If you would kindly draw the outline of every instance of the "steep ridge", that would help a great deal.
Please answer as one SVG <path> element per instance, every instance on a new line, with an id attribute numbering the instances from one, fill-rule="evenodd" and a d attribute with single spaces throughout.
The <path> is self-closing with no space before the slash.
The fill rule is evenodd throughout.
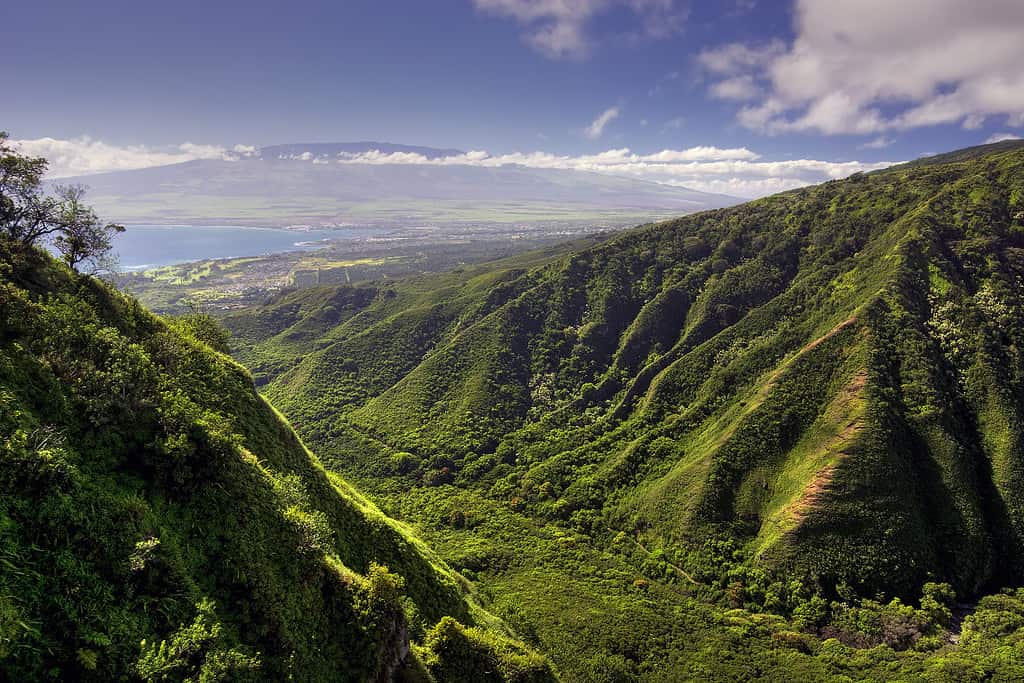
<path id="1" fill-rule="evenodd" d="M 303 411 L 315 402 L 324 415 L 323 397 L 342 371 L 358 388 L 343 399 L 347 413 L 332 429 L 355 428 L 415 458 L 411 479 L 502 468 L 501 485 L 544 515 L 568 520 L 595 511 L 624 528 L 641 526 L 660 536 L 683 540 L 723 532 L 757 540 L 765 560 L 793 564 L 833 585 L 845 581 L 869 590 L 911 591 L 927 576 L 938 575 L 972 591 L 1002 577 L 1019 575 L 1021 519 L 1018 383 L 1015 363 L 1020 259 L 1024 245 L 1021 152 L 1003 144 L 995 152 L 954 163 L 918 165 L 832 183 L 633 231 L 608 243 L 531 270 L 499 269 L 429 290 L 431 308 L 407 306 L 348 335 L 345 327 L 389 305 L 375 301 L 320 339 L 327 346 L 269 384 L 267 394 L 311 434 L 320 425 Z M 382 345 L 401 345 L 418 359 L 361 380 L 359 371 Z M 785 501 L 801 510 L 786 533 L 770 533 L 763 527 Z M 834 450 L 841 433 L 843 458 L 824 458 L 819 468 L 800 468 Z M 867 566 L 867 556 L 887 558 L 885 566 Z M 955 560 L 943 548 L 970 549 Z M 856 412 L 855 429 L 840 425 Z M 672 447 L 650 451 L 657 438 Z M 845 509 L 854 491 L 857 509 Z"/>
<path id="2" fill-rule="evenodd" d="M 160 319 L 100 281 L 75 274 L 37 250 L 0 237 L 0 639 L 0 678 L 7 680 L 479 680 L 554 680 L 546 660 L 516 641 L 507 627 L 480 607 L 469 583 L 399 524 L 386 517 L 336 474 L 326 472 L 279 414 L 256 394 L 248 371 L 208 345 L 196 318 Z"/>
<path id="3" fill-rule="evenodd" d="M 315 445 L 329 467 L 348 473 L 443 544 L 457 565 L 481 569 L 497 589 L 535 596 L 539 590 L 525 574 L 490 560 L 470 559 L 454 544 L 484 543 L 494 533 L 433 522 L 442 501 L 461 500 L 470 509 L 496 504 L 519 517 L 636 563 L 639 572 L 684 570 L 707 590 L 662 578 L 677 591 L 706 591 L 713 599 L 755 611 L 776 610 L 823 638 L 848 614 L 845 601 L 882 595 L 916 601 L 928 582 L 947 581 L 961 597 L 1024 580 L 1024 453 L 1022 449 L 1024 314 L 1024 144 L 999 144 L 804 189 L 630 231 L 602 244 L 520 268 L 514 263 L 386 284 L 381 295 L 311 342 L 320 349 L 267 374 L 265 392 Z M 246 325 L 282 305 L 274 302 L 227 320 L 247 358 L 257 362 L 312 313 L 255 333 Z M 581 651 L 566 652 L 550 625 L 539 638 L 562 668 L 587 681 Z M 649 665 L 651 673 L 675 656 L 646 645 L 623 655 Z M 801 584 L 832 614 L 805 621 Z M 323 293 L 289 293 L 295 305 Z M 533 616 L 542 624 L 553 617 L 541 607 Z M 566 586 L 586 580 L 562 574 Z"/>

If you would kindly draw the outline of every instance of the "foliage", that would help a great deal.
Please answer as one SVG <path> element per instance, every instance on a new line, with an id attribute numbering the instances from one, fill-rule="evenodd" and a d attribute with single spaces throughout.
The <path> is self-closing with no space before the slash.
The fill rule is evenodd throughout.
<path id="1" fill-rule="evenodd" d="M 237 650 L 219 647 L 223 627 L 216 619 L 212 602 L 205 600 L 196 605 L 197 615 L 191 626 L 184 626 L 173 634 L 170 640 L 164 640 L 157 644 L 141 643 L 142 652 L 136 665 L 136 672 L 144 681 L 185 681 L 201 683 L 228 680 L 244 680 L 246 672 L 256 672 L 259 668 L 259 659 L 245 654 Z M 249 675 L 250 680 L 256 680 L 255 676 Z"/>
<path id="2" fill-rule="evenodd" d="M 57 186 L 53 196 L 42 193 L 42 180 L 47 164 L 46 159 L 27 157 L 19 153 L 9 145 L 7 132 L 0 132 L 0 233 L 28 245 L 41 244 L 48 240 L 67 265 L 76 269 L 85 264 L 91 265 L 92 272 L 110 269 L 113 263 L 111 255 L 113 236 L 125 229 L 122 225 L 101 222 L 92 208 L 83 203 L 85 188 Z"/>
<path id="3" fill-rule="evenodd" d="M 480 268 L 359 288 L 302 290 L 226 319 L 243 359 L 266 373 L 265 391 L 333 468 L 356 480 L 388 510 L 415 524 L 451 564 L 476 578 L 485 594 L 573 680 L 616 679 L 962 680 L 1014 675 L 1014 657 L 998 658 L 967 637 L 954 646 L 964 610 L 951 597 L 973 598 L 985 587 L 1024 582 L 1024 362 L 1024 153 L 1015 143 L 960 153 L 628 231 L 604 243 L 525 268 L 513 259 Z M 366 295 L 335 324 L 317 326 L 326 299 Z M 1009 626 L 993 638 L 1011 648 L 1017 631 Z"/>
<path id="4" fill-rule="evenodd" d="M 180 331 L 198 341 L 206 344 L 215 350 L 224 353 L 230 353 L 230 332 L 220 324 L 214 316 L 205 308 L 201 302 L 193 300 L 189 302 L 189 313 L 171 319 L 177 323 Z"/>
<path id="5" fill-rule="evenodd" d="M 78 274 L 35 247 L 2 235 L 0 242 L 0 676 L 4 680 L 297 680 L 320 681 L 387 679 L 409 663 L 407 612 L 428 625 L 450 616 L 473 628 L 502 630 L 500 622 L 476 606 L 468 586 L 416 538 L 384 515 L 337 476 L 329 475 L 275 410 L 256 394 L 249 372 L 207 344 L 225 340 L 208 319 L 163 320 L 100 280 Z"/>
<path id="6" fill-rule="evenodd" d="M 540 656 L 510 641 L 474 628 L 466 628 L 449 617 L 445 617 L 427 634 L 424 644 L 425 651 L 424 660 L 428 670 L 437 680 L 470 683 L 486 681 L 516 683 L 531 683 L 551 680 L 553 674 L 547 662 Z"/>

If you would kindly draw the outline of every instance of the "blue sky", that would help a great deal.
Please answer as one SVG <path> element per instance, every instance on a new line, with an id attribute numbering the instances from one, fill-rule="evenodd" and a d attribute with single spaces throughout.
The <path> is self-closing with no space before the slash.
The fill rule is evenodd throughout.
<path id="1" fill-rule="evenodd" d="M 110 169 L 243 146 L 290 142 L 378 140 L 508 154 L 538 152 L 575 158 L 628 147 L 635 155 L 700 147 L 751 152 L 750 156 L 708 153 L 707 162 L 735 159 L 750 163 L 814 160 L 826 166 L 777 169 L 797 182 L 851 172 L 851 167 L 826 164 L 902 160 L 1024 132 L 1024 3 L 1014 0 L 936 0 L 801 0 L 794 2 L 759 0 L 481 0 L 282 2 L 60 2 L 43 0 L 8 4 L 4 12 L 5 38 L 0 43 L 0 125 L 36 153 L 52 152 L 55 166 L 80 173 L 78 154 L 95 157 L 84 170 L 104 170 L 102 155 L 111 155 Z M 752 185 L 743 169 L 721 170 L 702 189 L 728 190 L 728 181 L 754 195 L 787 186 L 767 182 L 770 168 L 761 167 Z M 663 172 L 664 177 L 700 186 L 701 177 Z"/>

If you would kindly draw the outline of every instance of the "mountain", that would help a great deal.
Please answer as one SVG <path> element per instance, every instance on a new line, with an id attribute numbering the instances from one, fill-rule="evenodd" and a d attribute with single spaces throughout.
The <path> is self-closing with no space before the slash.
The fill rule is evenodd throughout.
<path id="1" fill-rule="evenodd" d="M 388 511 L 416 525 L 452 564 L 473 576 L 494 599 L 494 608 L 533 638 L 571 680 L 978 680 L 971 671 L 1009 680 L 1021 673 L 1019 656 L 998 648 L 1024 637 L 1020 592 L 983 598 L 972 616 L 978 595 L 1024 583 L 1024 144 L 1005 142 L 639 228 L 593 247 L 542 259 L 526 256 L 454 272 L 372 285 L 298 290 L 226 319 L 239 359 L 254 369 L 265 393 L 315 446 L 327 466 L 361 483 Z"/>
<path id="2" fill-rule="evenodd" d="M 209 345 L 223 340 L 204 315 L 162 320 L 99 280 L 76 274 L 38 250 L 0 236 L 0 679 L 14 681 L 73 680 L 217 681 L 238 680 L 364 681 L 371 680 L 554 680 L 547 661 L 516 640 L 504 624 L 480 608 L 474 589 L 403 526 L 388 518 L 337 475 L 326 472 L 285 421 L 254 389 L 249 372 Z"/>
<path id="3" fill-rule="evenodd" d="M 459 151 L 377 143 L 333 143 L 273 146 L 233 160 L 198 160 L 165 166 L 61 179 L 59 183 L 88 185 L 90 200 L 102 215 L 124 223 L 238 224 L 260 226 L 362 224 L 413 226 L 425 222 L 464 223 L 544 223 L 554 221 L 614 221 L 621 224 L 738 203 L 735 198 L 633 179 L 580 171 L 530 168 L 512 165 L 489 168 L 475 166 L 378 163 L 339 163 L 339 155 L 367 152 L 418 154 L 433 160 Z"/>
<path id="4" fill-rule="evenodd" d="M 1016 150 L 1021 148 L 1024 144 L 1021 139 L 1011 139 L 967 148 L 945 153 L 930 155 L 893 167 L 895 169 L 906 168 L 916 166 L 942 164 L 974 160 L 987 155 L 999 152 Z"/>

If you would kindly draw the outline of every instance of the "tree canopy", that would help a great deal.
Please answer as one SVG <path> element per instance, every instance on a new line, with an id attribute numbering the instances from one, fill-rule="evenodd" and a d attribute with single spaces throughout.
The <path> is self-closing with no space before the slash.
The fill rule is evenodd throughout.
<path id="1" fill-rule="evenodd" d="M 122 225 L 102 222 L 93 209 L 84 203 L 85 188 L 81 186 L 55 186 L 51 194 L 44 189 L 43 179 L 47 166 L 47 159 L 22 155 L 9 142 L 9 134 L 0 130 L 0 233 L 27 245 L 44 246 L 49 245 L 67 265 L 77 270 L 86 269 L 92 273 L 111 269 L 115 262 L 112 253 L 113 236 L 125 230 Z"/>

